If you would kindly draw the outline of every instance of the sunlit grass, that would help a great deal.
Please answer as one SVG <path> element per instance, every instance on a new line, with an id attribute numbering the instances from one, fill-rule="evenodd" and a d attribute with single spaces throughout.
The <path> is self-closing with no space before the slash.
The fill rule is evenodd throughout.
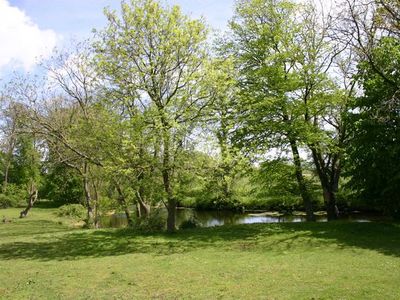
<path id="1" fill-rule="evenodd" d="M 400 299 L 400 224 L 382 223 L 366 223 L 262 224 L 229 226 L 188 230 L 169 235 L 164 233 L 152 234 L 140 234 L 127 230 L 110 229 L 94 230 L 74 229 L 68 220 L 55 217 L 54 209 L 33 209 L 28 218 L 21 220 L 17 218 L 19 209 L 0 210 L 0 221 L 4 215 L 11 223 L 0 223 L 0 299 L 143 299 L 147 298 L 168 299 L 214 299 L 218 298 L 243 299 Z"/>

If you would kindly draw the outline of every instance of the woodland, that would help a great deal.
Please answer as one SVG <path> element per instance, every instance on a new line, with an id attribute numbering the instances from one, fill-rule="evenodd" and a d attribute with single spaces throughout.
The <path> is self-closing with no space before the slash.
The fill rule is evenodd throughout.
<path id="1" fill-rule="evenodd" d="M 167 6 L 155 0 L 122 1 L 120 11 L 104 10 L 107 26 L 94 29 L 91 40 L 71 42 L 69 46 L 54 50 L 52 57 L 41 61 L 40 71 L 33 74 L 16 74 L 7 82 L 1 82 L 0 161 L 0 207 L 23 207 L 19 217 L 29 217 L 37 202 L 60 207 L 67 211 L 84 209 L 85 227 L 99 227 L 99 216 L 113 211 L 124 213 L 130 226 L 147 219 L 159 219 L 157 209 L 167 210 L 166 231 L 176 231 L 176 207 L 215 210 L 268 210 L 284 212 L 304 211 L 308 221 L 315 220 L 315 211 L 326 211 L 328 221 L 337 219 L 344 212 L 356 210 L 372 211 L 396 218 L 400 215 L 400 114 L 400 3 L 396 0 L 343 0 L 328 9 L 321 3 L 280 0 L 238 0 L 226 33 L 213 31 L 202 19 L 194 19 L 184 14 L 178 6 Z"/>

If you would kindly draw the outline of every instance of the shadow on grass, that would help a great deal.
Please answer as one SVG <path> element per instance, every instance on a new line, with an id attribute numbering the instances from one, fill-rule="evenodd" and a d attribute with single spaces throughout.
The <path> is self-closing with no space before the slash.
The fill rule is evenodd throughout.
<path id="1" fill-rule="evenodd" d="M 125 229 L 113 229 L 92 231 L 86 230 L 76 230 L 51 236 L 43 240 L 25 242 L 21 241 L 0 244 L 0 259 L 32 259 L 45 261 L 50 260 L 71 260 L 89 257 L 100 257 L 139 253 L 145 253 L 155 255 L 166 255 L 182 253 L 207 248 L 213 248 L 229 251 L 267 251 L 278 254 L 283 251 L 306 252 L 322 246 L 337 251 L 342 248 L 367 249 L 374 250 L 386 255 L 400 257 L 400 225 L 391 223 L 348 223 L 335 222 L 331 223 L 291 223 L 269 224 L 237 225 L 209 228 L 203 228 L 184 231 L 169 235 L 165 233 L 149 234 L 141 234 Z"/>

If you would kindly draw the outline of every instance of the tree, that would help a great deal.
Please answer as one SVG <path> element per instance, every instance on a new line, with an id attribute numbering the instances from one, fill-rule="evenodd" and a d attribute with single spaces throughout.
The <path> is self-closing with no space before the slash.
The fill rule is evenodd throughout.
<path id="1" fill-rule="evenodd" d="M 343 116 L 347 109 L 349 101 L 354 93 L 354 81 L 348 82 L 348 70 L 342 67 L 343 57 L 348 45 L 337 44 L 332 38 L 333 16 L 321 14 L 313 3 L 296 4 L 289 1 L 260 1 L 246 1 L 238 7 L 238 17 L 231 23 L 234 34 L 232 47 L 238 58 L 239 82 L 242 92 L 240 131 L 237 136 L 242 145 L 250 145 L 263 151 L 273 148 L 290 149 L 295 167 L 295 173 L 306 211 L 308 220 L 313 220 L 312 197 L 307 187 L 300 152 L 309 153 L 314 164 L 322 189 L 329 220 L 337 218 L 336 195 L 339 188 L 342 159 L 347 133 Z M 339 74 L 339 79 L 333 78 L 333 74 Z"/>
<path id="2" fill-rule="evenodd" d="M 295 68 L 301 58 L 302 54 L 298 41 L 302 24 L 297 19 L 297 13 L 299 6 L 289 1 L 255 0 L 251 1 L 239 1 L 236 10 L 236 15 L 230 25 L 233 32 L 232 48 L 239 72 L 241 92 L 240 128 L 238 138 L 241 144 L 265 151 L 273 147 L 289 147 L 292 154 L 296 177 L 307 214 L 307 220 L 314 220 L 311 195 L 306 185 L 299 148 L 305 142 L 301 140 L 301 132 L 305 129 L 303 116 L 302 103 L 296 93 L 302 88 L 301 75 Z"/>
<path id="3" fill-rule="evenodd" d="M 175 160 L 185 145 L 185 139 L 193 128 L 195 121 L 204 107 L 207 96 L 202 89 L 201 82 L 204 76 L 204 69 L 206 38 L 207 32 L 203 23 L 197 20 L 191 20 L 180 12 L 179 7 L 164 8 L 155 0 L 141 0 L 128 3 L 122 3 L 122 15 L 120 19 L 116 12 L 106 11 L 108 26 L 100 35 L 101 39 L 96 46 L 99 60 L 99 67 L 109 80 L 111 88 L 117 88 L 124 92 L 125 98 L 123 98 L 125 109 L 133 109 L 136 115 L 142 114 L 151 129 L 159 139 L 159 154 L 161 161 L 160 166 L 166 198 L 166 205 L 168 212 L 167 227 L 169 231 L 175 231 L 175 219 L 176 199 L 174 193 L 174 172 L 176 167 Z"/>
<path id="4" fill-rule="evenodd" d="M 332 16 L 321 16 L 315 4 L 309 3 L 302 8 L 302 20 L 298 42 L 301 54 L 300 58 L 294 68 L 298 71 L 301 84 L 298 94 L 302 104 L 298 109 L 303 110 L 304 120 L 304 126 L 299 133 L 301 138 L 310 150 L 315 169 L 319 179 L 329 220 L 337 219 L 339 210 L 336 205 L 336 195 L 339 189 L 339 183 L 341 175 L 343 154 L 348 135 L 346 122 L 344 117 L 349 107 L 349 103 L 354 95 L 355 80 L 348 77 L 351 64 L 345 55 L 349 55 L 350 60 L 352 52 L 345 45 L 337 44 L 332 37 L 333 27 Z"/>
<path id="5" fill-rule="evenodd" d="M 15 85 L 16 81 L 11 81 L 5 87 L 3 97 L 5 107 L 2 110 L 2 120 L 1 125 L 4 154 L 3 159 L 3 176 L 2 192 L 9 198 L 19 197 L 27 199 L 28 203 L 26 208 L 20 214 L 21 218 L 25 217 L 38 199 L 38 190 L 40 186 L 41 176 L 41 154 L 39 151 L 40 140 L 33 134 L 26 130 L 26 126 L 29 113 L 29 108 L 20 96 L 20 89 Z M 9 182 L 15 185 L 10 194 L 8 190 L 9 188 Z M 26 94 L 31 93 L 27 89 Z"/>
<path id="6" fill-rule="evenodd" d="M 37 148 L 36 141 L 33 136 L 30 136 L 26 134 L 20 134 L 17 139 L 16 144 L 16 151 L 13 164 L 13 177 L 17 179 L 16 183 L 21 186 L 25 187 L 28 195 L 28 202 L 27 206 L 20 214 L 20 218 L 26 217 L 28 213 L 38 198 L 38 194 L 41 178 L 41 171 L 40 154 Z"/>
<path id="7" fill-rule="evenodd" d="M 397 84 L 379 63 L 376 59 L 375 50 L 379 43 L 382 37 L 389 36 L 396 38 L 400 38 L 399 18 L 400 14 L 400 8 L 397 0 L 377 0 L 373 1 L 359 0 L 345 0 L 343 5 L 344 7 L 340 18 L 338 18 L 339 23 L 336 29 L 336 36 L 338 41 L 351 47 L 356 55 L 354 58 L 356 62 L 367 61 L 377 74 L 382 77 L 386 84 L 393 85 Z"/>
<path id="8" fill-rule="evenodd" d="M 400 181 L 400 172 L 399 165 L 400 149 L 399 145 L 400 133 L 399 127 L 400 122 L 399 112 L 400 108 L 400 83 L 399 79 L 400 65 L 400 40 L 392 37 L 383 37 L 375 49 L 371 50 L 371 56 L 375 64 L 379 65 L 379 72 L 367 60 L 359 64 L 360 80 L 365 93 L 355 101 L 350 118 L 351 139 L 348 148 L 347 172 L 350 177 L 349 185 L 355 192 L 356 196 L 370 204 L 374 207 L 390 214 L 398 215 L 400 211 L 399 193 Z M 381 76 L 382 71 L 386 74 L 387 78 Z"/>
<path id="9" fill-rule="evenodd" d="M 82 203 L 84 194 L 82 182 L 80 175 L 75 169 L 71 168 L 55 159 L 53 159 L 49 154 L 44 162 L 43 184 L 39 192 L 42 198 L 51 200 L 58 204 Z"/>
<path id="10" fill-rule="evenodd" d="M 346 172 L 350 179 L 349 186 L 355 191 L 355 196 L 365 200 L 376 208 L 396 214 L 398 210 L 398 195 L 397 184 L 398 172 L 397 167 L 398 148 L 396 144 L 398 137 L 398 92 L 400 88 L 400 83 L 398 79 L 399 65 L 399 46 L 400 32 L 399 23 L 400 9 L 398 1 L 386 0 L 369 1 L 357 0 L 346 0 L 342 20 L 344 25 L 342 29 L 338 29 L 343 42 L 351 46 L 356 56 L 357 71 L 355 78 L 362 89 L 359 97 L 355 100 L 349 113 L 350 133 L 350 139 L 347 149 Z"/>
<path id="11" fill-rule="evenodd" d="M 92 65 L 92 51 L 87 43 L 79 43 L 63 51 L 55 51 L 52 58 L 43 64 L 55 86 L 51 88 L 59 92 L 58 100 L 50 101 L 54 104 L 46 107 L 51 109 L 44 115 L 35 114 L 37 128 L 47 140 L 51 149 L 61 162 L 78 171 L 82 178 L 87 210 L 87 226 L 98 227 L 97 210 L 98 202 L 91 196 L 91 166 L 101 166 L 101 162 L 97 154 L 95 142 L 97 136 L 95 131 L 97 118 L 95 105 L 99 100 L 97 75 Z M 60 123 L 60 116 L 65 122 Z"/>
<path id="12" fill-rule="evenodd" d="M 252 173 L 251 181 L 252 185 L 252 189 L 251 193 L 258 203 L 263 202 L 263 206 L 273 210 L 286 211 L 286 212 L 300 209 L 302 205 L 302 200 L 300 195 L 299 188 L 296 178 L 294 165 L 287 158 L 278 158 L 280 159 L 268 160 L 261 163 Z M 313 176 L 308 176 L 306 179 L 307 188 L 313 196 L 313 199 L 317 199 L 317 193 L 320 193 L 320 189 L 318 185 L 318 179 Z M 305 167 L 304 168 L 308 175 L 312 175 L 312 169 Z M 312 167 L 311 163 L 309 167 Z"/>
<path id="13" fill-rule="evenodd" d="M 1 117 L 2 121 L 1 126 L 1 148 L 3 153 L 2 162 L 2 173 L 3 178 L 2 187 L 2 192 L 5 193 L 7 189 L 7 187 L 9 180 L 9 173 L 11 166 L 14 150 L 15 150 L 18 132 L 18 126 L 20 115 L 20 105 L 11 99 L 10 95 L 4 95 L 4 102 L 2 102 L 1 113 Z"/>

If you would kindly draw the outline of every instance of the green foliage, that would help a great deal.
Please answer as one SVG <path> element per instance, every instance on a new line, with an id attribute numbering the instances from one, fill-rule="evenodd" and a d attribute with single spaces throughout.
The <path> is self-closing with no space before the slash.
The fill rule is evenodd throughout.
<path id="1" fill-rule="evenodd" d="M 183 230 L 186 229 L 191 229 L 201 227 L 200 225 L 201 225 L 197 219 L 193 217 L 190 218 L 184 221 L 180 224 L 179 228 Z"/>
<path id="2" fill-rule="evenodd" d="M 27 190 L 23 186 L 15 184 L 11 184 L 9 183 L 5 192 L 1 193 L 0 194 L 0 207 L 4 208 L 11 207 L 17 207 L 22 206 L 26 204 L 26 200 L 28 196 Z"/>
<path id="3" fill-rule="evenodd" d="M 95 44 L 97 67 L 112 88 L 110 92 L 115 100 L 112 104 L 116 110 L 126 112 L 122 119 L 127 120 L 128 128 L 124 128 L 122 136 L 127 137 L 127 145 L 132 146 L 138 155 L 134 156 L 134 164 L 128 164 L 128 169 L 136 171 L 135 177 L 138 181 L 135 192 L 144 195 L 149 193 L 145 188 L 148 183 L 147 179 L 156 170 L 163 182 L 164 192 L 160 196 L 167 199 L 170 210 L 175 208 L 175 177 L 176 161 L 180 152 L 186 148 L 185 140 L 191 134 L 205 104 L 209 100 L 207 87 L 203 84 L 205 76 L 206 48 L 207 29 L 201 20 L 193 20 L 183 14 L 178 6 L 167 7 L 154 0 L 141 0 L 121 3 L 121 16 L 114 11 L 105 10 L 108 21 L 107 27 L 98 34 L 99 38 Z M 129 128 L 135 128 L 139 139 L 131 138 Z M 137 120 L 143 120 L 144 127 L 131 127 Z M 145 157 L 153 157 L 149 166 Z M 173 223 L 169 222 L 172 231 Z M 127 152 L 129 158 L 133 156 Z M 118 149 L 114 153 L 118 155 Z"/>
<path id="4" fill-rule="evenodd" d="M 374 2 L 366 6 L 356 0 L 352 21 L 379 26 L 379 30 L 362 33 L 354 44 L 354 37 L 342 48 L 331 38 L 345 35 L 342 29 L 334 34 L 333 19 L 321 17 L 313 2 L 302 3 L 294 0 L 237 0 L 235 15 L 230 23 L 231 35 L 226 41 L 217 40 L 217 51 L 210 53 L 207 41 L 208 30 L 202 19 L 193 20 L 182 12 L 178 6 L 168 6 L 156 0 L 131 0 L 122 2 L 120 13 L 106 9 L 107 26 L 98 32 L 92 48 L 79 44 L 75 51 L 64 54 L 56 52 L 59 59 L 51 63 L 48 69 L 58 86 L 49 88 L 49 98 L 35 80 L 26 84 L 14 82 L 15 103 L 2 95 L 1 129 L 0 172 L 1 178 L 9 177 L 0 196 L 0 207 L 17 206 L 27 199 L 27 194 L 40 188 L 39 195 L 59 204 L 80 203 L 86 194 L 87 208 L 98 208 L 99 212 L 120 209 L 126 210 L 140 200 L 151 205 L 167 204 L 170 211 L 178 205 L 207 209 L 259 209 L 292 210 L 306 208 L 310 217 L 312 208 L 321 208 L 321 194 L 330 213 L 338 201 L 340 207 L 367 207 L 400 214 L 400 136 L 399 132 L 400 48 L 397 2 L 392 0 Z M 136 225 L 138 229 L 148 231 L 160 229 L 163 217 L 153 214 L 149 218 L 139 219 Z M 270 149 L 278 149 L 292 154 L 292 160 L 280 159 L 260 163 Z M 204 141 L 197 137 L 204 134 L 212 137 L 211 154 L 201 152 Z M 343 121 L 358 85 L 363 89 Z M 343 152 L 345 146 L 347 179 L 341 179 Z M 358 63 L 358 77 L 351 76 L 354 60 Z M 357 57 L 353 56 L 352 49 L 357 43 L 366 44 L 357 46 Z M 304 150 L 311 156 L 306 160 L 299 158 Z M 348 185 L 341 191 L 338 184 L 345 181 Z M 73 207 L 66 206 L 63 210 L 68 214 Z M 374 19 L 368 14 L 376 8 Z M 371 26 L 357 26 L 362 31 Z"/>
<path id="5" fill-rule="evenodd" d="M 58 163 L 51 163 L 50 161 L 51 166 L 44 175 L 43 180 L 43 184 L 40 190 L 41 197 L 46 199 L 50 199 L 58 204 L 77 203 L 81 203 L 84 192 L 83 191 L 82 181 L 81 177 L 76 170 L 69 168 L 62 164 Z"/>
<path id="6" fill-rule="evenodd" d="M 115 196 L 115 198 L 114 198 L 106 196 L 102 196 L 97 200 L 98 202 L 98 212 L 101 216 L 104 212 L 105 213 L 115 210 L 116 208 L 120 209 L 119 204 Z"/>
<path id="7" fill-rule="evenodd" d="M 6 208 L 15 206 L 15 199 L 12 198 L 4 194 L 0 194 L 0 208 Z"/>
<path id="8" fill-rule="evenodd" d="M 400 210 L 399 196 L 400 192 L 400 121 L 399 112 L 400 106 L 399 98 L 400 82 L 399 78 L 400 62 L 400 40 L 393 38 L 383 38 L 373 51 L 373 58 L 380 69 L 379 73 L 375 67 L 367 62 L 361 63 L 359 67 L 361 72 L 361 82 L 366 94 L 355 101 L 353 113 L 349 117 L 351 125 L 351 140 L 347 150 L 348 155 L 347 162 L 347 174 L 350 178 L 348 186 L 352 188 L 356 196 L 364 200 L 371 206 L 389 213 L 395 213 Z"/>
<path id="9" fill-rule="evenodd" d="M 232 52 L 235 58 L 236 66 L 240 71 L 240 80 L 241 93 L 239 105 L 239 124 L 235 139 L 241 147 L 248 147 L 254 150 L 258 149 L 264 151 L 273 146 L 280 146 L 288 144 L 286 138 L 289 133 L 295 136 L 301 123 L 298 122 L 299 113 L 297 100 L 294 92 L 301 88 L 300 73 L 291 67 L 299 60 L 299 46 L 294 41 L 299 32 L 299 25 L 295 17 L 298 7 L 291 1 L 264 1 L 254 0 L 252 1 L 241 1 L 237 6 L 236 16 L 231 24 L 233 35 L 231 43 Z"/>
<path id="10" fill-rule="evenodd" d="M 10 182 L 20 185 L 27 185 L 31 183 L 39 183 L 41 178 L 41 169 L 40 154 L 36 148 L 36 142 L 32 136 L 26 135 L 19 135 L 17 139 L 15 155 L 13 157 L 12 169 L 10 171 Z"/>
<path id="11" fill-rule="evenodd" d="M 134 220 L 133 229 L 135 229 L 142 232 L 157 232 L 165 230 L 166 226 L 166 216 L 165 211 L 164 211 L 160 209 L 156 209 L 151 212 L 149 216 L 140 218 L 135 218 Z"/>
<path id="12" fill-rule="evenodd" d="M 6 194 L 1 193 L 0 196 L 0 208 L 16 207 L 21 205 L 21 199 L 17 196 L 8 193 Z"/>
<path id="13" fill-rule="evenodd" d="M 86 217 L 86 211 L 85 207 L 80 204 L 65 204 L 58 208 L 56 213 L 58 217 L 70 217 L 79 220 L 84 220 Z"/>
<path id="14" fill-rule="evenodd" d="M 299 210 L 304 208 L 300 194 L 299 187 L 295 175 L 295 167 L 286 159 L 275 159 L 277 160 L 266 161 L 261 164 L 259 168 L 255 169 L 251 178 L 253 199 L 247 204 L 255 209 L 265 208 L 270 210 L 287 211 Z M 305 177 L 307 187 L 311 194 L 314 201 L 313 205 L 316 209 L 321 207 L 322 204 L 320 198 L 321 191 L 319 187 L 317 179 L 314 176 L 311 170 L 306 170 Z"/>

